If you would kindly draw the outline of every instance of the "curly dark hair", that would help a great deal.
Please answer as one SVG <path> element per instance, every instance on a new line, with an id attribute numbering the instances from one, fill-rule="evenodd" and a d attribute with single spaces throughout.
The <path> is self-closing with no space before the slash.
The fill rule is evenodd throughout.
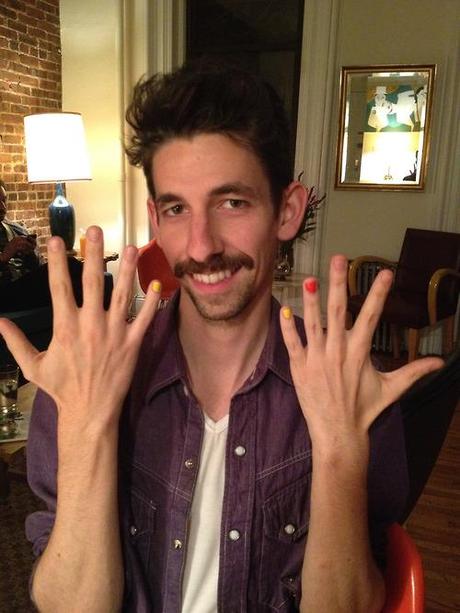
<path id="1" fill-rule="evenodd" d="M 272 87 L 258 76 L 250 73 L 237 66 L 208 59 L 201 59 L 187 64 L 170 74 L 157 74 L 147 79 L 141 79 L 134 88 L 133 99 L 126 112 L 126 120 L 133 130 L 129 145 L 125 147 L 130 163 L 143 168 L 150 194 L 154 197 L 155 193 L 152 176 L 152 159 L 155 152 L 162 144 L 176 137 L 190 138 L 203 133 L 217 133 L 225 135 L 253 151 L 263 166 L 270 184 L 272 198 L 276 211 L 278 211 L 283 190 L 291 181 L 291 163 L 289 125 L 282 102 Z"/>

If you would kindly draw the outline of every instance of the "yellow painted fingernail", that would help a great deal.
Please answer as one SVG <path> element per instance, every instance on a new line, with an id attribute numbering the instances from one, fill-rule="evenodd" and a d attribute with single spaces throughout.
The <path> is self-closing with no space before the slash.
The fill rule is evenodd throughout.
<path id="1" fill-rule="evenodd" d="M 160 281 L 156 280 L 153 280 L 151 284 L 151 290 L 157 293 L 160 293 L 161 291 L 162 286 Z"/>
<path id="2" fill-rule="evenodd" d="M 283 307 L 282 310 L 282 316 L 287 320 L 291 319 L 292 315 L 292 311 L 290 307 Z"/>

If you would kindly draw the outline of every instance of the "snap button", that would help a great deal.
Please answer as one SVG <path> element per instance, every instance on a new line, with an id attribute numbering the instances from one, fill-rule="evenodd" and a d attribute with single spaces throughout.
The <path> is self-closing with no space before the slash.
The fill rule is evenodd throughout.
<path id="1" fill-rule="evenodd" d="M 137 534 L 137 530 L 136 526 L 132 525 L 131 525 L 129 529 L 130 534 L 133 536 L 135 536 Z"/>
<path id="2" fill-rule="evenodd" d="M 236 541 L 240 539 L 240 533 L 238 530 L 234 529 L 233 529 L 229 531 L 228 535 L 231 541 Z"/>
<path id="3" fill-rule="evenodd" d="M 179 550 L 182 548 L 182 541 L 178 539 L 174 539 L 173 544 L 174 542 L 174 549 Z"/>
<path id="4" fill-rule="evenodd" d="M 291 535 L 296 531 L 296 527 L 292 524 L 288 524 L 284 526 L 284 530 L 286 534 Z"/>
<path id="5" fill-rule="evenodd" d="M 192 469 L 194 467 L 194 463 L 193 459 L 187 459 L 184 463 L 186 468 L 188 469 Z"/>
<path id="6" fill-rule="evenodd" d="M 246 454 L 246 450 L 244 446 L 243 446 L 240 445 L 235 448 L 234 452 L 237 456 L 241 457 L 245 455 Z"/>

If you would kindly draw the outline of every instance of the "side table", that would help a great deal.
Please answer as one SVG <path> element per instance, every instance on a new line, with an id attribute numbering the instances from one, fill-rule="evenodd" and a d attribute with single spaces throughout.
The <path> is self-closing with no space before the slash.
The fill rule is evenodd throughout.
<path id="1" fill-rule="evenodd" d="M 8 466 L 14 453 L 25 447 L 27 442 L 32 407 L 37 389 L 35 385 L 29 382 L 18 389 L 18 408 L 22 415 L 22 419 L 18 421 L 18 430 L 14 437 L 8 439 L 0 440 L 0 502 L 7 498 L 9 491 Z"/>

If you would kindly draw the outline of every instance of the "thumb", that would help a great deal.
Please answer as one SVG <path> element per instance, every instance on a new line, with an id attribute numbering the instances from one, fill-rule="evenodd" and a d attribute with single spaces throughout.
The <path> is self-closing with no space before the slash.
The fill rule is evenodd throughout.
<path id="1" fill-rule="evenodd" d="M 426 358 L 418 359 L 394 371 L 385 374 L 388 381 L 391 382 L 392 398 L 391 402 L 395 401 L 398 398 L 414 384 L 418 380 L 422 377 L 430 373 L 443 367 L 444 362 L 441 358 L 433 357 L 428 357 Z"/>
<path id="2" fill-rule="evenodd" d="M 32 361 L 39 352 L 27 339 L 23 332 L 12 322 L 8 319 L 4 318 L 0 318 L 0 333 L 3 337 L 9 349 L 17 363 L 26 377 L 30 379 L 29 377 Z"/>

